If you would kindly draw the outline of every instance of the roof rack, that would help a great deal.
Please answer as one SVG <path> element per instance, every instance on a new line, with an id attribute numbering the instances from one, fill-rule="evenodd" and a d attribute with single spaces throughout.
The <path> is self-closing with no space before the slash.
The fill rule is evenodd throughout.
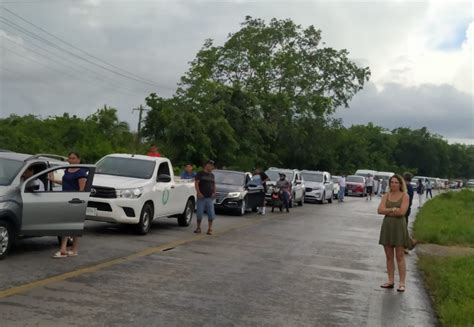
<path id="1" fill-rule="evenodd" d="M 44 157 L 54 159 L 56 159 L 60 161 L 67 161 L 68 158 L 60 155 L 52 154 L 35 154 L 37 155 L 33 155 L 25 159 L 24 161 L 27 161 Z"/>

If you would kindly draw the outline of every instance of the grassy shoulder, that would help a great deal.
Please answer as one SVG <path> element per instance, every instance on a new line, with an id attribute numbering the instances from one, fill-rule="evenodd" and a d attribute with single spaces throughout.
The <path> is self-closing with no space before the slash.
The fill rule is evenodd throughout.
<path id="1" fill-rule="evenodd" d="M 425 276 L 426 282 L 434 298 L 436 309 L 442 326 L 474 326 L 474 280 L 473 276 L 474 266 L 474 256 L 456 257 L 442 257 L 422 256 L 418 263 L 419 267 L 423 272 Z"/>
<path id="2" fill-rule="evenodd" d="M 463 190 L 459 192 L 448 192 L 440 195 L 427 202 L 421 209 L 418 214 L 414 223 L 414 234 L 416 239 L 424 243 L 431 243 L 443 245 L 459 245 L 463 246 L 474 247 L 474 192 L 469 190 Z"/>

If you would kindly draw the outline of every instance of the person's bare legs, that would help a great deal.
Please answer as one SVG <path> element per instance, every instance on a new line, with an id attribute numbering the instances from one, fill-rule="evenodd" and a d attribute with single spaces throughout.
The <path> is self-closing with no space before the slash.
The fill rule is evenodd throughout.
<path id="1" fill-rule="evenodd" d="M 397 246 L 395 249 L 396 257 L 397 261 L 397 265 L 399 273 L 400 281 L 400 286 L 405 286 L 406 270 L 406 264 L 405 260 L 404 247 L 402 246 Z"/>
<path id="2" fill-rule="evenodd" d="M 208 230 L 211 234 L 212 232 L 213 220 L 208 220 Z"/>
<path id="3" fill-rule="evenodd" d="M 384 250 L 386 255 L 386 265 L 388 277 L 388 284 L 394 284 L 394 268 L 395 270 L 394 261 L 394 247 L 390 246 L 384 246 Z"/>
<path id="4" fill-rule="evenodd" d="M 79 237 L 73 237 L 72 252 L 74 254 L 78 254 L 78 245 Z"/>
<path id="5" fill-rule="evenodd" d="M 68 238 L 67 236 L 63 236 L 61 239 L 60 252 L 62 254 L 67 254 L 67 246 Z"/>

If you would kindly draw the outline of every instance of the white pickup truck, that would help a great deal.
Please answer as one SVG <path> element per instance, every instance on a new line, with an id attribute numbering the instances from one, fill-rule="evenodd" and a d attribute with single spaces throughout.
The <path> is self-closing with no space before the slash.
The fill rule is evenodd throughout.
<path id="1" fill-rule="evenodd" d="M 149 232 L 153 219 L 164 217 L 177 218 L 179 226 L 189 226 L 195 209 L 196 195 L 194 183 L 185 180 L 175 179 L 171 163 L 165 158 L 126 154 L 112 154 L 104 157 L 98 161 L 86 213 L 86 219 L 90 220 L 113 223 L 131 224 L 136 226 L 137 233 L 144 235 Z"/>

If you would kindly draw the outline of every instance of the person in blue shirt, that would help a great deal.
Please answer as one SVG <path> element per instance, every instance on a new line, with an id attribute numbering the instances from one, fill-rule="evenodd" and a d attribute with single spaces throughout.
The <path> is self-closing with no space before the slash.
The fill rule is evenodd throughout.
<path id="1" fill-rule="evenodd" d="M 62 185 L 62 192 L 83 192 L 85 188 L 88 176 L 88 172 L 86 169 L 78 168 L 67 168 L 64 172 L 62 179 L 60 180 L 50 179 L 53 183 Z M 68 236 L 63 236 L 61 240 L 61 245 L 60 250 L 56 252 L 53 256 L 53 258 L 61 258 L 77 256 L 78 254 L 78 237 L 75 236 L 71 238 L 73 241 L 71 250 L 67 249 Z M 76 152 L 71 152 L 68 156 L 68 160 L 69 164 L 80 164 L 81 160 L 80 155 Z"/>
<path id="2" fill-rule="evenodd" d="M 193 170 L 193 165 L 189 163 L 185 165 L 185 168 L 183 172 L 181 173 L 180 178 L 183 179 L 190 179 L 194 180 L 196 176 L 196 174 Z"/>

